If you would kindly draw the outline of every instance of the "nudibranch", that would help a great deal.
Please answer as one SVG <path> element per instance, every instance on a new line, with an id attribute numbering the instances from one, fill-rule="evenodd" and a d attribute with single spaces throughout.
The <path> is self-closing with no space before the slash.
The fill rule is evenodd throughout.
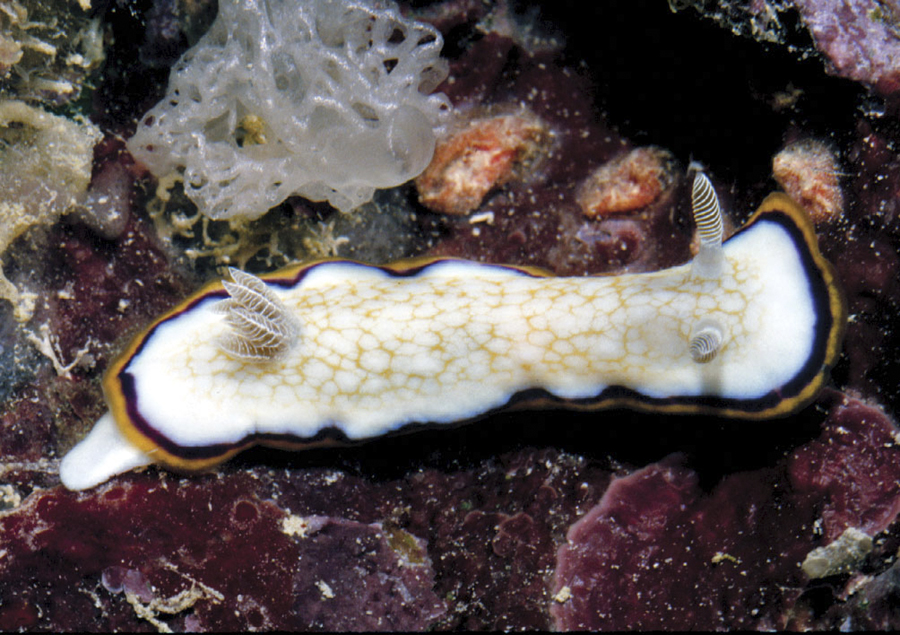
<path id="1" fill-rule="evenodd" d="M 753 420 L 788 415 L 812 401 L 837 357 L 847 312 L 831 266 L 819 252 L 814 230 L 804 211 L 782 193 L 771 194 L 743 228 L 723 243 L 719 204 L 708 180 L 700 173 L 693 184 L 694 213 L 701 241 L 693 262 L 659 272 L 613 276 L 557 277 L 535 269 L 446 259 L 412 260 L 381 267 L 331 259 L 292 267 L 258 277 L 232 270 L 232 281 L 213 282 L 153 323 L 132 342 L 106 372 L 102 385 L 110 410 L 60 464 L 61 481 L 69 489 L 86 489 L 134 467 L 155 463 L 177 471 L 203 471 L 253 444 L 300 447 L 355 441 L 400 430 L 414 423 L 439 424 L 464 421 L 512 405 L 555 406 L 578 409 L 627 408 L 668 413 L 706 413 Z"/>

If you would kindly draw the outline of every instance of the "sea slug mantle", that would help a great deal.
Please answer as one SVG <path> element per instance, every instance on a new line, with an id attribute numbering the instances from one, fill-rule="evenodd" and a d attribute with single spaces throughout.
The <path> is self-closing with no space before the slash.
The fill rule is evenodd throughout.
<path id="1" fill-rule="evenodd" d="M 830 266 L 819 252 L 812 226 L 804 211 L 783 194 L 771 194 L 743 229 L 722 244 L 718 204 L 707 179 L 700 174 L 694 188 L 695 216 L 701 237 L 701 251 L 692 263 L 653 273 L 594 277 L 557 277 L 531 269 L 444 259 L 407 261 L 381 267 L 331 260 L 295 266 L 258 278 L 234 271 L 232 281 L 212 283 L 146 328 L 108 369 L 103 384 L 110 411 L 60 465 L 61 482 L 71 489 L 86 489 L 128 469 L 154 462 L 181 471 L 205 470 L 253 444 L 307 446 L 363 439 L 399 430 L 412 423 L 457 423 L 509 405 L 546 405 L 582 409 L 623 407 L 666 412 L 702 412 L 751 420 L 788 415 L 807 404 L 817 394 L 838 354 L 847 311 Z"/>

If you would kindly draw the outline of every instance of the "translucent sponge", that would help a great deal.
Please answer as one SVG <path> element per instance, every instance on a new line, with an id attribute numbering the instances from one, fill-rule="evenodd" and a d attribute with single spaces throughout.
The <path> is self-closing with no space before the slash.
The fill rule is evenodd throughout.
<path id="1" fill-rule="evenodd" d="M 432 157 L 436 136 L 451 105 L 443 94 L 430 94 L 447 75 L 447 63 L 439 57 L 443 39 L 434 27 L 402 17 L 393 2 L 356 0 L 220 0 L 218 17 L 203 38 L 180 59 L 171 72 L 167 95 L 143 117 L 127 148 L 159 178 L 183 169 L 185 191 L 205 215 L 218 219 L 241 216 L 255 219 L 293 194 L 328 203 L 346 212 L 370 200 L 375 190 L 400 185 L 422 172 Z"/>

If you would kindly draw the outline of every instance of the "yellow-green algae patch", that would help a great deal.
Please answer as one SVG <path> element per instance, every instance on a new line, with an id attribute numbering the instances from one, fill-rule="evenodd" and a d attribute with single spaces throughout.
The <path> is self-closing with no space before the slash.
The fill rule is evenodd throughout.
<path id="1" fill-rule="evenodd" d="M 63 104 L 79 97 L 87 75 L 97 68 L 105 58 L 103 30 L 100 17 L 90 17 L 91 0 L 4 0 L 0 4 L 0 92 L 6 96 L 54 105 Z"/>
<path id="2" fill-rule="evenodd" d="M 78 122 L 54 115 L 20 101 L 0 101 L 0 257 L 16 239 L 33 226 L 54 224 L 63 214 L 82 202 L 90 181 L 94 146 L 102 136 L 98 128 L 86 121 Z M 13 303 L 15 319 L 22 322 L 29 320 L 34 310 L 35 294 L 16 288 L 4 275 L 0 259 L 0 297 Z"/>

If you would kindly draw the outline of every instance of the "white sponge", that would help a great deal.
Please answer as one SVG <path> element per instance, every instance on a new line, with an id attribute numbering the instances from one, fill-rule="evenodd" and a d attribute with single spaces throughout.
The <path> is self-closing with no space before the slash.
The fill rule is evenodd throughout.
<path id="1" fill-rule="evenodd" d="M 429 164 L 443 117 L 451 107 L 444 94 L 429 94 L 447 75 L 447 63 L 439 57 L 443 39 L 432 26 L 403 18 L 392 2 L 373 0 L 220 0 L 218 16 L 208 32 L 173 67 L 166 97 L 146 114 L 128 145 L 129 151 L 159 178 L 183 167 L 185 192 L 205 215 L 218 219 L 241 216 L 255 219 L 293 194 L 328 203 L 345 212 L 371 200 L 375 189 L 397 186 L 418 175 Z"/>

